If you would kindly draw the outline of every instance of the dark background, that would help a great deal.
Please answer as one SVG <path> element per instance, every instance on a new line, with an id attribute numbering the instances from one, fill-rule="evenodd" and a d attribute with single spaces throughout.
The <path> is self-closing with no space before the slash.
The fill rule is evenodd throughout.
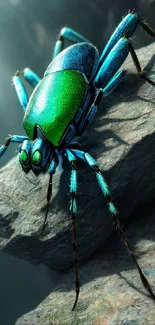
<path id="1" fill-rule="evenodd" d="M 31 67 L 39 76 L 43 75 L 44 71 L 51 60 L 55 42 L 61 28 L 66 25 L 74 29 L 82 34 L 98 47 L 101 51 L 112 32 L 129 9 L 138 13 L 140 17 L 145 18 L 150 25 L 155 28 L 155 0 L 133 0 L 128 1 L 120 0 L 93 0 L 74 0 L 70 1 L 66 0 L 0 0 L 0 71 L 1 75 L 0 84 L 0 143 L 2 144 L 8 133 L 21 135 L 25 134 L 22 126 L 23 112 L 19 105 L 11 79 L 17 69 L 22 71 L 24 67 Z M 50 292 L 59 276 L 42 266 L 38 267 L 34 267 L 25 262 L 1 253 L 0 272 L 0 325 L 12 325 L 19 316 L 37 306 Z M 139 27 L 133 39 L 135 49 L 153 42 L 153 39 L 147 35 Z M 0 166 L 3 166 L 10 158 L 14 156 L 17 145 L 11 144 L 6 154 L 0 159 Z M 29 95 L 32 90 L 26 85 Z"/>

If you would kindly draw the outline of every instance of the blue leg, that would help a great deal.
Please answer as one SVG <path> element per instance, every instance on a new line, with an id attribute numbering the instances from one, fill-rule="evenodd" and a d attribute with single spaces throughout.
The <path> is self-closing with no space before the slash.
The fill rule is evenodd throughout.
<path id="1" fill-rule="evenodd" d="M 96 176 L 102 192 L 107 202 L 108 208 L 110 212 L 113 216 L 116 216 L 118 213 L 116 208 L 112 202 L 110 191 L 107 184 L 104 179 L 100 171 L 97 163 L 95 159 L 91 157 L 91 155 L 90 154 L 83 151 L 74 149 L 70 149 L 70 150 L 76 158 L 78 158 L 82 160 L 87 163 L 90 167 L 94 169 Z"/>
<path id="2" fill-rule="evenodd" d="M 76 121 L 75 119 L 76 125 L 77 123 L 76 129 L 77 127 L 76 133 L 77 135 L 81 135 L 84 131 L 87 126 L 93 119 L 97 111 L 98 106 L 101 100 L 103 92 L 102 89 L 98 89 L 96 93 L 96 97 L 95 97 L 94 101 L 90 107 L 88 104 L 88 108 L 80 111 L 79 109 L 79 115 L 80 115 Z"/>
<path id="3" fill-rule="evenodd" d="M 87 126 L 93 119 L 97 111 L 97 108 L 99 107 L 92 105 L 87 114 L 88 115 L 84 115 L 79 124 L 77 127 L 77 135 L 81 135 L 83 133 Z"/>
<path id="4" fill-rule="evenodd" d="M 109 95 L 117 86 L 120 83 L 124 77 L 126 73 L 126 70 L 121 70 L 117 72 L 108 83 L 102 90 L 103 92 L 103 96 L 105 97 Z"/>
<path id="5" fill-rule="evenodd" d="M 24 77 L 31 86 L 36 87 L 36 86 L 40 81 L 41 80 L 38 75 L 31 70 L 32 69 L 26 68 L 24 70 Z"/>
<path id="6" fill-rule="evenodd" d="M 19 76 L 19 72 L 18 70 L 13 78 L 13 84 L 14 84 L 18 99 L 22 108 L 24 108 L 23 109 L 25 113 L 27 105 L 28 101 L 28 96 L 24 86 Z M 29 68 L 25 68 L 24 73 L 24 77 L 30 85 L 34 87 L 39 83 L 41 79 L 31 70 Z"/>
<path id="7" fill-rule="evenodd" d="M 154 86 L 155 86 L 155 83 L 145 76 L 142 71 L 139 61 L 131 43 L 127 36 L 124 36 L 117 42 L 110 52 L 101 66 L 94 80 L 94 83 L 97 88 L 104 87 L 102 86 L 107 86 L 109 90 L 105 89 L 108 93 L 111 87 L 111 90 L 110 92 L 119 84 L 125 73 L 125 70 L 121 70 L 119 73 L 118 70 L 125 60 L 130 51 L 134 63 L 138 73 L 140 77 L 144 79 L 148 82 Z M 107 84 L 110 82 L 110 85 Z"/>
<path id="8" fill-rule="evenodd" d="M 155 300 L 155 296 L 147 279 L 143 273 L 140 266 L 139 265 L 135 254 L 133 249 L 128 240 L 121 224 L 118 218 L 118 212 L 112 201 L 110 191 L 107 184 L 104 179 L 98 165 L 96 161 L 90 154 L 83 151 L 72 149 L 70 149 L 70 150 L 74 156 L 78 159 L 78 158 L 84 161 L 94 170 L 101 190 L 107 202 L 108 207 L 109 211 L 113 218 L 115 223 L 116 231 L 120 233 L 122 237 L 124 244 L 132 258 L 132 259 L 136 266 L 140 276 L 142 282 L 144 286 L 147 290 L 151 296 L 153 300 Z"/>
<path id="9" fill-rule="evenodd" d="M 124 77 L 126 73 L 126 71 L 124 70 L 120 70 L 122 71 L 117 72 L 114 76 L 102 90 L 100 88 L 100 90 L 97 97 L 92 105 L 89 109 L 87 114 L 84 114 L 84 115 L 80 121 L 79 125 L 77 127 L 77 135 L 81 135 L 84 131 L 88 124 L 93 120 L 98 108 L 99 103 L 101 99 L 101 92 L 102 92 L 104 97 L 109 95 L 122 80 Z"/>
<path id="10" fill-rule="evenodd" d="M 94 80 L 95 86 L 98 88 L 102 87 L 107 84 L 108 84 L 125 60 L 128 54 L 130 49 L 129 44 L 129 40 L 125 37 L 124 37 L 120 39 L 113 48 L 101 66 Z M 116 79 L 117 80 L 119 81 L 120 80 Z"/>
<path id="11" fill-rule="evenodd" d="M 71 169 L 70 188 L 70 192 L 71 198 L 70 209 L 72 216 L 72 242 L 74 258 L 75 268 L 75 280 L 76 296 L 74 304 L 72 310 L 74 310 L 76 306 L 77 303 L 80 290 L 79 275 L 78 263 L 78 259 L 76 243 L 76 225 L 77 205 L 76 201 L 77 185 L 77 178 L 76 163 L 76 159 L 69 149 L 66 149 L 65 151 L 67 158 L 69 161 L 71 165 L 72 171 Z"/>
<path id="12" fill-rule="evenodd" d="M 122 20 L 111 37 L 104 49 L 101 55 L 100 60 L 100 66 L 115 45 L 119 40 L 121 38 L 127 33 L 128 33 L 128 37 L 131 37 L 136 29 L 138 25 L 141 25 L 143 28 L 150 36 L 155 37 L 155 31 L 145 22 L 139 18 L 136 14 L 132 13 L 130 13 Z"/>
<path id="13" fill-rule="evenodd" d="M 9 135 L 6 139 L 4 145 L 3 144 L 0 148 L 0 157 L 4 154 L 8 147 L 11 142 L 22 143 L 26 140 L 30 140 L 29 139 L 27 136 L 23 136 L 13 135 L 14 136 Z"/>
<path id="14" fill-rule="evenodd" d="M 23 109 L 25 113 L 26 109 L 28 101 L 28 97 L 24 86 L 19 76 L 19 72 L 17 71 L 16 75 L 13 78 L 13 84 L 14 84 L 18 99 L 22 108 L 23 108 Z"/>
<path id="15" fill-rule="evenodd" d="M 54 58 L 63 50 L 64 44 L 64 39 L 66 39 L 70 41 L 75 43 L 82 42 L 88 42 L 88 40 L 78 33 L 72 29 L 67 27 L 64 27 L 60 32 L 58 41 L 56 42 L 54 50 L 53 58 Z"/>

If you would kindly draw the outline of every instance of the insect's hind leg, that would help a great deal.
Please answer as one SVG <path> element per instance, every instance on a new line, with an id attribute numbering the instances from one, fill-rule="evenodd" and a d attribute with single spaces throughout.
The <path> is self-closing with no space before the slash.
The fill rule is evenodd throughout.
<path id="1" fill-rule="evenodd" d="M 120 23 L 106 45 L 100 57 L 100 66 L 101 66 L 103 62 L 110 52 L 117 42 L 126 34 L 128 34 L 128 37 L 131 37 L 135 31 L 138 25 L 142 26 L 142 27 L 150 36 L 155 37 L 155 32 L 148 24 L 138 17 L 138 15 L 134 13 L 131 13 L 124 17 L 124 18 Z"/>
<path id="2" fill-rule="evenodd" d="M 112 88 L 110 92 L 106 90 L 109 94 L 119 83 L 123 77 L 123 71 L 122 69 L 119 73 L 118 71 L 122 64 L 123 64 L 129 53 L 131 54 L 132 58 L 137 70 L 140 77 L 144 79 L 152 85 L 155 86 L 155 82 L 154 82 L 144 75 L 141 68 L 140 63 L 131 43 L 130 39 L 128 37 L 128 33 L 125 35 L 120 39 L 118 41 L 105 59 L 98 71 L 95 77 L 94 82 L 95 86 L 98 88 L 109 87 L 109 89 Z M 103 91 L 105 90 L 104 88 Z"/>
<path id="3" fill-rule="evenodd" d="M 84 42 L 88 42 L 88 40 L 84 37 L 72 29 L 67 27 L 63 27 L 65 28 L 62 28 L 59 35 L 58 40 L 55 45 L 53 56 L 54 59 L 63 49 L 64 47 L 64 41 L 65 39 L 74 43 Z"/>
<path id="4" fill-rule="evenodd" d="M 126 70 L 121 70 L 117 72 L 103 89 L 100 88 L 95 99 L 93 103 L 87 112 L 84 112 L 82 117 L 77 125 L 77 132 L 76 130 L 77 135 L 81 135 L 84 131 L 89 123 L 93 120 L 98 108 L 98 106 L 101 100 L 103 94 L 104 97 L 109 95 L 122 80 L 124 77 L 126 73 Z"/>
<path id="5" fill-rule="evenodd" d="M 142 71 L 140 63 L 136 53 L 132 45 L 131 41 L 129 41 L 129 50 L 133 61 L 138 73 L 139 77 L 143 78 L 145 80 L 152 85 L 155 86 L 155 82 L 154 82 L 145 75 Z"/>

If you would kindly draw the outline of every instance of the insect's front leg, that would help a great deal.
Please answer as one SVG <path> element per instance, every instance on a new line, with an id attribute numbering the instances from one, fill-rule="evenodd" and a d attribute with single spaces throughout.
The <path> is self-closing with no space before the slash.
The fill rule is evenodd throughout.
<path id="1" fill-rule="evenodd" d="M 26 140 L 28 140 L 30 139 L 26 136 L 10 135 L 5 139 L 4 146 L 3 144 L 0 148 L 0 156 L 1 158 L 3 154 L 4 154 L 8 147 L 11 142 L 22 143 Z"/>
<path id="2" fill-rule="evenodd" d="M 50 175 L 48 188 L 47 195 L 47 203 L 46 208 L 44 221 L 41 231 L 41 235 L 42 237 L 46 224 L 47 226 L 47 220 L 49 208 L 50 201 L 52 196 L 52 185 L 53 175 L 55 174 L 57 166 L 58 166 L 58 160 L 56 155 L 54 160 L 52 155 L 52 159 L 48 168 L 48 171 Z"/>

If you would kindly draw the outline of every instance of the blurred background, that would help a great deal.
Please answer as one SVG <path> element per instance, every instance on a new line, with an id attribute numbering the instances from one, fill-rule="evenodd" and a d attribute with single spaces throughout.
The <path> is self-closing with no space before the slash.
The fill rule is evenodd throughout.
<path id="1" fill-rule="evenodd" d="M 66 25 L 74 29 L 85 36 L 101 51 L 115 28 L 121 20 L 123 16 L 127 15 L 129 9 L 138 13 L 140 17 L 145 18 L 150 25 L 155 28 L 155 0 L 74 0 L 70 1 L 66 0 L 0 0 L 0 69 L 1 73 L 0 88 L 0 143 L 3 144 L 5 137 L 9 134 L 25 135 L 22 125 L 23 112 L 19 105 L 11 79 L 14 74 L 17 70 L 22 70 L 26 67 L 30 67 L 40 76 L 42 76 L 47 66 L 51 60 L 54 46 L 58 35 L 61 28 Z M 12 325 L 20 315 L 35 307 L 50 291 L 53 285 L 53 281 L 57 280 L 59 275 L 53 276 L 45 267 L 33 267 L 24 261 L 19 260 L 1 253 L 0 284 L 0 325 Z M 136 34 L 133 38 L 135 49 L 147 45 L 154 40 L 138 27 Z M 2 166 L 12 157 L 16 154 L 17 145 L 11 144 L 5 155 L 0 159 L 0 166 Z M 29 94 L 31 94 L 30 86 L 26 85 Z"/>

